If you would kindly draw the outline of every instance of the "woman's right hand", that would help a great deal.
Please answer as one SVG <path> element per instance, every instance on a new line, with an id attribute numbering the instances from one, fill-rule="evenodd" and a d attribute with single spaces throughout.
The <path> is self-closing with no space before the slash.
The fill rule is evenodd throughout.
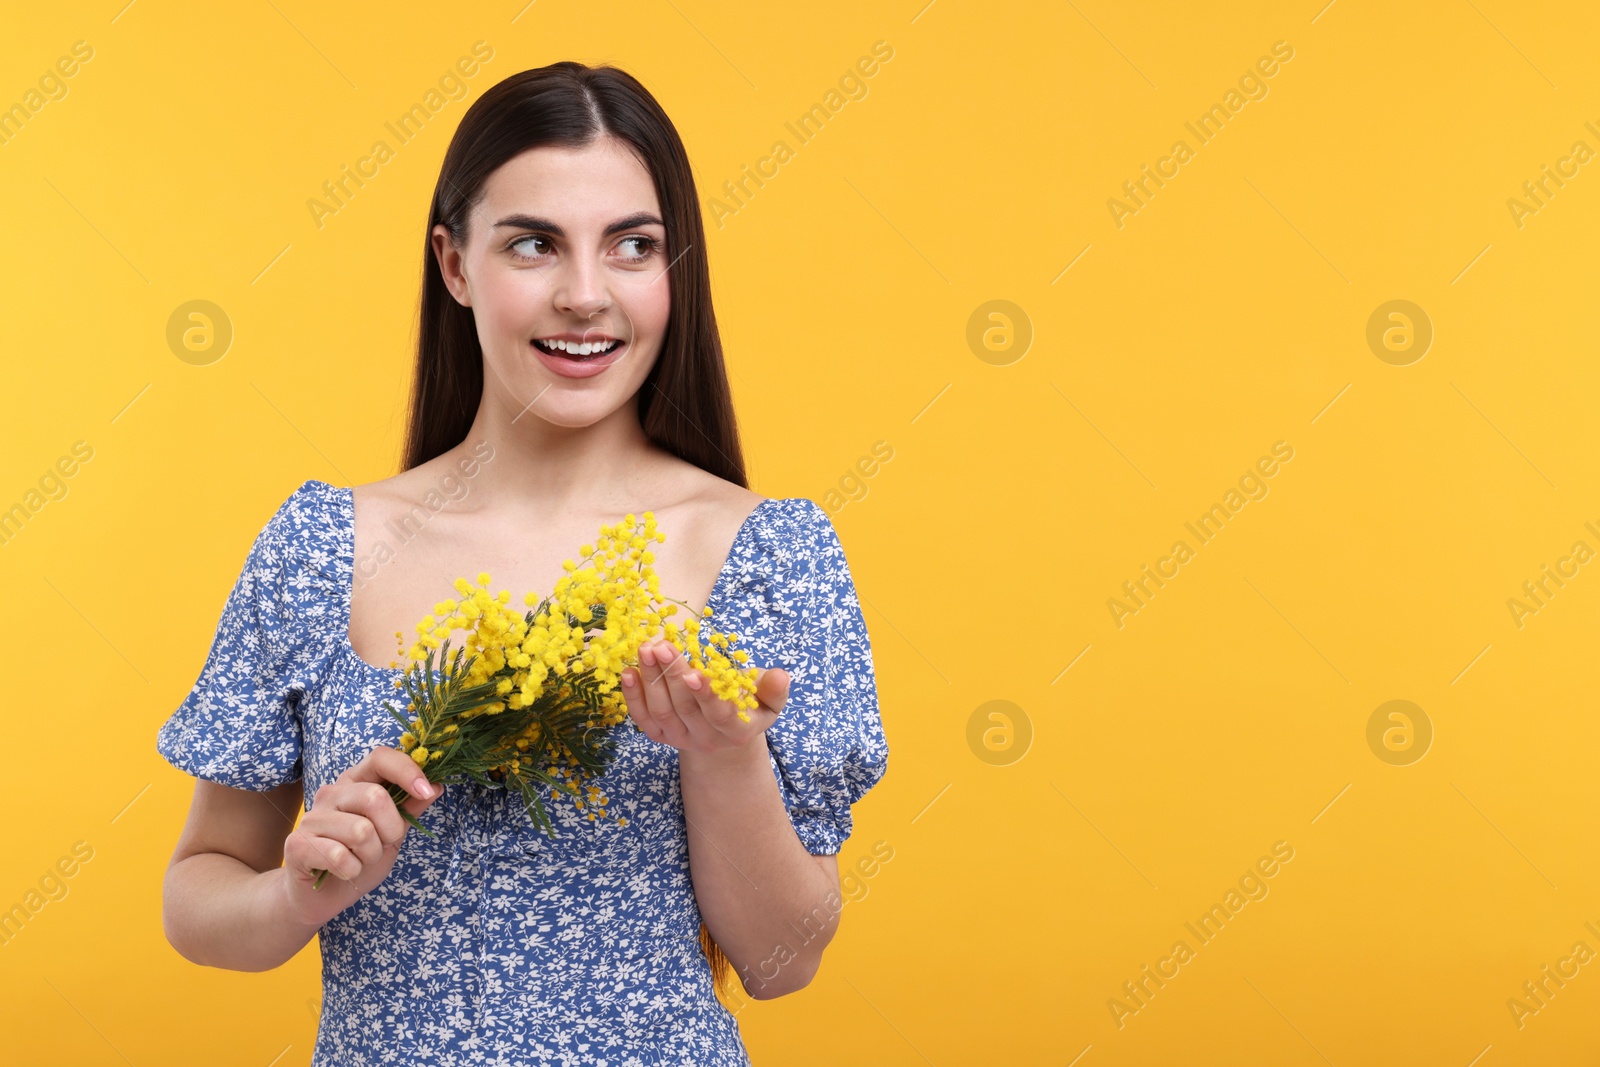
<path id="1" fill-rule="evenodd" d="M 404 802 L 405 810 L 417 817 L 442 794 L 442 787 L 428 782 L 410 754 L 389 746 L 377 746 L 335 781 L 322 786 L 283 847 L 289 912 L 298 923 L 318 928 L 383 881 L 394 865 L 409 824 L 400 813 L 385 783 L 393 782 L 411 794 Z M 319 868 L 328 871 L 319 888 L 313 888 Z"/>

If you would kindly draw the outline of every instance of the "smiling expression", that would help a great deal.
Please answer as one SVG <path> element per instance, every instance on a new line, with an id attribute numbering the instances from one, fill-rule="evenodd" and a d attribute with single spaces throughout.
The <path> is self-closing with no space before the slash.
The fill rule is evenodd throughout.
<path id="1" fill-rule="evenodd" d="M 431 240 L 447 284 L 458 302 L 472 308 L 484 360 L 485 390 L 498 390 L 507 406 L 564 425 L 587 425 L 606 415 L 636 393 L 659 355 L 669 319 L 670 292 L 665 273 L 670 260 L 659 203 L 649 171 L 626 144 L 608 135 L 583 148 L 539 147 L 513 157 L 491 174 L 470 219 L 466 248 L 453 249 L 445 226 L 435 226 Z"/>

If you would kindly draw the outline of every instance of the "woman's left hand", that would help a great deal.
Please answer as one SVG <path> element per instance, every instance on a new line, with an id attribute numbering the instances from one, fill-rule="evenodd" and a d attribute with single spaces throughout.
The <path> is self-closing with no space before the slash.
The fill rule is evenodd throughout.
<path id="1" fill-rule="evenodd" d="M 736 704 L 713 694 L 705 674 L 691 667 L 683 652 L 664 640 L 657 640 L 640 647 L 638 667 L 628 667 L 622 672 L 623 692 L 632 719 L 648 737 L 683 751 L 709 753 L 744 748 L 759 739 L 780 713 L 786 701 L 790 678 L 786 672 L 776 668 L 759 672 L 755 693 L 760 705 L 748 711 L 750 722 L 741 721 Z"/>

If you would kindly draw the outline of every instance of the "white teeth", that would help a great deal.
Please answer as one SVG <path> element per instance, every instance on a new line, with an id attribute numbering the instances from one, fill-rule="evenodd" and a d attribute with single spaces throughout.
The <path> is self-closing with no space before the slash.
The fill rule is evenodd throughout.
<path id="1" fill-rule="evenodd" d="M 586 356 L 599 352 L 608 352 L 620 342 L 614 340 L 601 342 L 577 344 L 561 340 L 546 340 L 540 339 L 534 342 L 549 351 L 558 351 L 577 356 Z"/>

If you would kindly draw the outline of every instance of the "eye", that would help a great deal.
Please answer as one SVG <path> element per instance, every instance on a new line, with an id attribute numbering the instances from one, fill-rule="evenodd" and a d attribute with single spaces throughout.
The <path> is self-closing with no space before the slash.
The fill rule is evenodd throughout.
<path id="1" fill-rule="evenodd" d="M 541 260 L 547 257 L 547 253 L 526 254 L 517 250 L 519 245 L 525 245 L 531 242 L 543 242 L 548 246 L 550 238 L 536 234 L 531 234 L 519 237 L 511 242 L 507 247 L 515 259 L 526 262 L 531 262 Z"/>
<path id="2" fill-rule="evenodd" d="M 651 237 L 640 235 L 632 235 L 623 239 L 619 244 L 626 245 L 631 243 L 639 246 L 641 250 L 640 254 L 636 256 L 624 256 L 625 261 L 632 263 L 643 263 L 655 255 L 659 247 L 657 242 Z"/>
<path id="3" fill-rule="evenodd" d="M 516 238 L 508 244 L 507 249 L 515 260 L 525 263 L 541 262 L 551 257 L 551 238 L 541 234 L 528 234 Z M 619 241 L 619 246 L 633 245 L 637 254 L 621 256 L 624 262 L 633 265 L 645 264 L 654 258 L 659 252 L 660 245 L 655 239 L 644 235 L 631 235 Z M 527 246 L 527 251 L 522 250 L 519 246 Z"/>

